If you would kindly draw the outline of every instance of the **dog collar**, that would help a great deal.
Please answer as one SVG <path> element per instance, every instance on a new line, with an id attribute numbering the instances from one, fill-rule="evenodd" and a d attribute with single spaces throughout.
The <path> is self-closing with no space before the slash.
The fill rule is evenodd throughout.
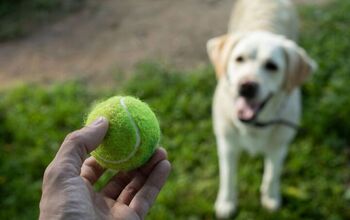
<path id="1" fill-rule="evenodd" d="M 263 128 L 274 125 L 282 125 L 286 126 L 295 130 L 298 130 L 300 126 L 292 122 L 282 119 L 274 119 L 276 120 L 272 120 L 264 122 L 254 120 L 244 121 L 241 120 L 243 123 L 254 126 L 259 128 Z"/>

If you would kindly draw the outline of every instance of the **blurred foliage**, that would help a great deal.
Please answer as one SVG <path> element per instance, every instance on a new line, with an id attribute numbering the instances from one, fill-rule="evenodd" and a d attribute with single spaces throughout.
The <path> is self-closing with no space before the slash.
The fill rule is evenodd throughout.
<path id="1" fill-rule="evenodd" d="M 350 46 L 348 39 L 350 39 L 350 18 L 349 14 L 350 6 L 350 2 L 338 0 L 324 7 L 320 8 L 314 7 L 302 8 L 301 12 L 304 19 L 302 30 L 302 38 L 301 45 L 306 47 L 309 54 L 316 59 L 319 69 L 312 78 L 311 82 L 307 84 L 304 88 L 305 97 L 304 102 L 306 111 L 304 119 L 304 126 L 306 131 L 313 136 L 314 140 L 324 141 L 326 133 L 327 135 L 327 143 L 335 147 L 349 145 L 350 129 L 350 116 L 348 106 L 350 106 L 350 88 L 348 84 L 350 81 L 350 70 L 349 66 Z"/>
<path id="2" fill-rule="evenodd" d="M 31 85 L 22 86 L 0 96 L 0 194 L 2 199 L 0 202 L 0 219 L 28 219 L 28 216 L 36 216 L 38 212 L 38 204 L 41 186 L 41 180 L 44 169 L 52 159 L 59 145 L 59 143 L 67 133 L 73 129 L 81 126 L 84 111 L 91 99 L 86 98 L 87 94 L 78 83 L 67 83 L 67 84 L 55 86 L 49 89 Z"/>
<path id="3" fill-rule="evenodd" d="M 34 27 L 39 25 L 52 20 L 60 15 L 79 9 L 86 0 L 0 0 L 0 41 L 7 40 L 22 36 L 28 34 Z"/>
<path id="4" fill-rule="evenodd" d="M 211 112 L 211 103 L 216 81 L 212 68 L 204 68 L 188 72 L 180 72 L 158 64 L 144 63 L 137 68 L 133 77 L 122 86 L 114 89 L 94 90 L 87 88 L 84 82 L 66 82 L 47 87 L 36 85 L 24 85 L 0 93 L 0 198 L 0 219 L 36 219 L 38 214 L 38 203 L 40 199 L 42 175 L 45 168 L 52 159 L 60 144 L 67 133 L 82 126 L 84 118 L 91 104 L 98 99 L 103 99 L 116 94 L 127 94 L 137 96 L 149 103 L 159 117 L 162 133 L 161 144 L 168 150 L 173 169 L 170 177 L 148 217 L 150 219 L 214 219 L 213 206 L 218 187 L 218 170 L 215 139 L 212 131 Z M 341 220 L 350 219 L 350 187 L 349 158 L 350 117 L 349 82 L 350 63 L 345 61 L 349 56 L 349 31 L 347 27 L 350 19 L 350 2 L 339 0 L 323 8 L 308 7 L 300 9 L 303 20 L 301 44 L 319 64 L 319 69 L 304 88 L 304 105 L 303 128 L 291 147 L 283 173 L 282 190 L 284 204 L 281 210 L 275 213 L 270 213 L 261 208 L 259 202 L 259 185 L 261 181 L 262 165 L 262 158 L 251 158 L 246 155 L 242 156 L 239 170 L 240 208 L 237 219 L 328 219 Z M 111 174 L 107 173 L 99 183 L 100 187 Z"/>

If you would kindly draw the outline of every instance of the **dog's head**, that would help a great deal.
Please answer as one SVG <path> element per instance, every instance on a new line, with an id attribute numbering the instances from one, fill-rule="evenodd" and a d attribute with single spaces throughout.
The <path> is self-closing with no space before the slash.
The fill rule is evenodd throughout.
<path id="1" fill-rule="evenodd" d="M 265 32 L 253 32 L 245 34 L 240 34 L 226 35 L 209 40 L 207 44 L 207 48 L 209 56 L 216 70 L 217 77 L 228 82 L 230 92 L 235 102 L 238 117 L 242 120 L 249 120 L 255 117 L 256 113 L 267 100 L 273 94 L 283 91 L 290 93 L 302 83 L 316 68 L 316 64 L 306 53 L 303 49 L 298 46 L 292 41 L 281 36 Z"/>

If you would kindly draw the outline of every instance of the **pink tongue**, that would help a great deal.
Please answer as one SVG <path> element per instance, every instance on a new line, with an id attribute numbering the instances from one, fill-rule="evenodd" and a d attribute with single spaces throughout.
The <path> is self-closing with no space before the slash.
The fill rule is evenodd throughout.
<path id="1" fill-rule="evenodd" d="M 255 115 L 257 108 L 258 107 L 253 105 L 255 104 L 248 103 L 246 99 L 240 96 L 236 102 L 236 106 L 237 110 L 238 118 L 242 120 L 252 120 Z"/>

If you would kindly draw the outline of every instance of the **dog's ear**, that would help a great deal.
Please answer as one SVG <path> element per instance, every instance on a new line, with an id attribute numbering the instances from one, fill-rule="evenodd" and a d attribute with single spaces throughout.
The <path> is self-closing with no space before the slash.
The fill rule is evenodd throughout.
<path id="1" fill-rule="evenodd" d="M 223 75 L 226 73 L 228 61 L 230 54 L 232 50 L 239 40 L 241 35 L 237 34 L 234 35 L 228 34 L 226 35 L 225 35 L 210 39 L 207 43 L 207 51 L 210 59 L 215 69 L 218 80 Z"/>
<path id="2" fill-rule="evenodd" d="M 295 88 L 299 86 L 307 79 L 309 75 L 317 69 L 317 65 L 315 61 L 309 57 L 305 50 L 296 45 L 294 42 L 288 40 L 285 42 L 284 47 L 285 56 L 287 67 L 287 71 L 284 84 L 284 89 L 289 93 Z"/>

